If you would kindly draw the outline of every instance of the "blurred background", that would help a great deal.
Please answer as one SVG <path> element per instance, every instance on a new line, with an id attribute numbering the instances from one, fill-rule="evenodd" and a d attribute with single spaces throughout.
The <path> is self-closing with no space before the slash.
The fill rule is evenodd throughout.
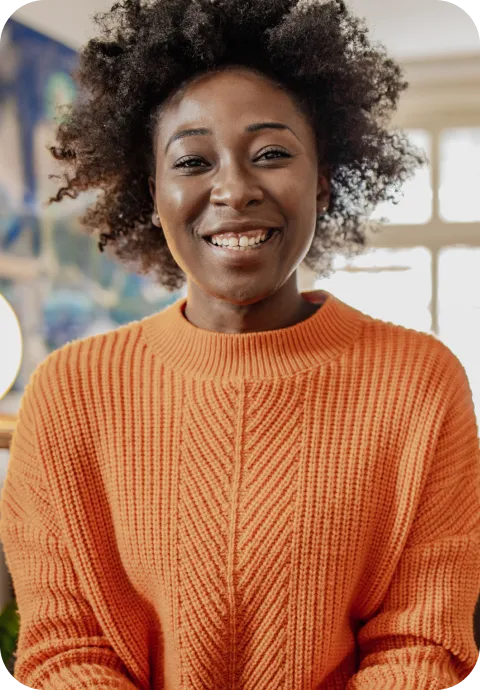
<path id="1" fill-rule="evenodd" d="M 474 23 L 460 7 L 438 0 L 350 0 L 351 9 L 366 19 L 373 38 L 385 44 L 390 54 L 402 64 L 411 87 L 403 94 L 392 127 L 402 128 L 427 153 L 430 163 L 405 185 L 402 202 L 376 209 L 375 216 L 389 218 L 383 232 L 370 235 L 370 251 L 350 261 L 338 259 L 333 277 L 317 281 L 303 265 L 299 272 L 299 289 L 325 288 L 353 306 L 376 317 L 435 335 L 449 346 L 464 364 L 472 389 L 477 417 L 480 410 L 480 103 L 480 39 Z M 47 209 L 42 205 L 58 189 L 58 182 L 47 177 L 60 171 L 45 146 L 55 143 L 53 136 L 57 106 L 69 103 L 76 91 L 69 72 L 76 66 L 77 50 L 94 34 L 93 12 L 109 10 L 113 0 L 43 0 L 23 6 L 8 20 L 0 39 L 0 323 L 2 343 L 0 347 L 0 488 L 8 465 L 8 444 L 25 385 L 34 369 L 50 352 L 75 339 L 109 330 L 163 309 L 187 292 L 168 293 L 148 278 L 130 274 L 98 251 L 95 240 L 81 233 L 77 218 L 96 196 L 85 194 L 76 200 L 67 199 Z M 12 596 L 11 586 L 0 552 L 0 612 Z"/>

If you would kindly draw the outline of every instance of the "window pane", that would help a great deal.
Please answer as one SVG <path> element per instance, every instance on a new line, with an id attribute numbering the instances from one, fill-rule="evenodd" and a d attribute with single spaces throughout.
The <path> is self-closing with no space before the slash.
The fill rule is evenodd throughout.
<path id="1" fill-rule="evenodd" d="M 348 260 L 343 257 L 337 257 L 334 263 L 335 273 L 329 278 L 316 281 L 315 288 L 325 289 L 357 309 L 374 317 L 420 331 L 431 332 L 431 251 L 424 247 L 401 249 L 370 248 L 365 254 Z"/>
<path id="2" fill-rule="evenodd" d="M 387 218 L 390 224 L 424 224 L 431 221 L 433 205 L 433 195 L 431 177 L 431 167 L 429 163 L 416 169 L 415 175 L 405 183 L 402 188 L 403 196 L 397 205 L 385 202 L 379 205 L 372 215 L 372 219 Z M 404 130 L 412 144 L 426 152 L 429 162 L 431 153 L 431 134 L 426 130 L 410 130 Z"/>
<path id="3" fill-rule="evenodd" d="M 440 169 L 439 212 L 443 220 L 453 222 L 480 222 L 480 127 L 475 128 L 460 128 L 443 130 L 440 139 Z"/>
<path id="4" fill-rule="evenodd" d="M 477 417 L 480 421 L 480 367 L 479 363 L 480 341 L 480 247 L 451 247 L 439 251 L 439 279 L 438 286 L 439 308 L 439 337 L 457 356 L 465 367 L 472 390 Z"/>

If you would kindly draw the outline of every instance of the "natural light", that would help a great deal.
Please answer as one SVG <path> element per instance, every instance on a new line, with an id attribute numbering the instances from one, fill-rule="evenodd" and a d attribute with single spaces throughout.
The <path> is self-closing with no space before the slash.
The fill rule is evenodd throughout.
<path id="1" fill-rule="evenodd" d="M 387 218 L 390 224 L 424 224 L 429 222 L 432 216 L 433 195 L 431 177 L 431 169 L 429 163 L 417 169 L 415 175 L 405 183 L 402 189 L 403 195 L 397 205 L 385 202 L 379 205 L 372 215 L 372 219 Z M 431 153 L 431 134 L 425 130 L 411 130 L 404 131 L 412 143 L 426 153 L 429 161 Z"/>
<path id="2" fill-rule="evenodd" d="M 480 127 L 466 128 L 446 129 L 441 133 L 440 144 L 440 165 L 439 210 L 442 220 L 449 222 L 480 222 Z"/>

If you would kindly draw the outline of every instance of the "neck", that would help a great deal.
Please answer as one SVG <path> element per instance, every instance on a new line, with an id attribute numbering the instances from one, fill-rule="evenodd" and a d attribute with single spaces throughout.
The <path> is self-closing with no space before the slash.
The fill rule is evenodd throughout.
<path id="1" fill-rule="evenodd" d="M 248 304 L 233 303 L 229 300 L 214 297 L 206 293 L 193 284 L 189 284 L 184 313 L 185 318 L 193 325 L 204 330 L 213 331 L 220 333 L 238 334 L 274 330 L 290 327 L 310 317 L 320 308 L 322 304 L 316 304 L 306 301 L 298 291 L 295 281 L 295 286 L 285 285 L 276 292 Z"/>

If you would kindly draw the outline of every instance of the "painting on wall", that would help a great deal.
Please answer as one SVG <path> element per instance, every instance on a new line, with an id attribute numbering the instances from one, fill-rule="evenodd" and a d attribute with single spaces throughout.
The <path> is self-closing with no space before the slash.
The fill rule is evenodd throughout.
<path id="1" fill-rule="evenodd" d="M 78 54 L 68 47 L 10 18 L 5 27 L 0 42 L 0 291 L 14 308 L 22 328 L 24 356 L 17 380 L 11 390 L 22 391 L 36 366 L 52 351 L 73 340 L 104 332 L 161 310 L 185 294 L 185 288 L 178 292 L 170 293 L 147 277 L 129 273 L 119 264 L 98 250 L 96 241 L 82 231 L 78 219 L 95 199 L 95 194 L 83 193 L 76 199 L 64 198 L 61 204 L 44 205 L 58 190 L 58 181 L 50 179 L 48 175 L 59 174 L 58 164 L 46 147 L 55 144 L 54 134 L 60 106 L 70 103 L 76 94 L 76 87 L 71 75 L 77 64 Z"/>

